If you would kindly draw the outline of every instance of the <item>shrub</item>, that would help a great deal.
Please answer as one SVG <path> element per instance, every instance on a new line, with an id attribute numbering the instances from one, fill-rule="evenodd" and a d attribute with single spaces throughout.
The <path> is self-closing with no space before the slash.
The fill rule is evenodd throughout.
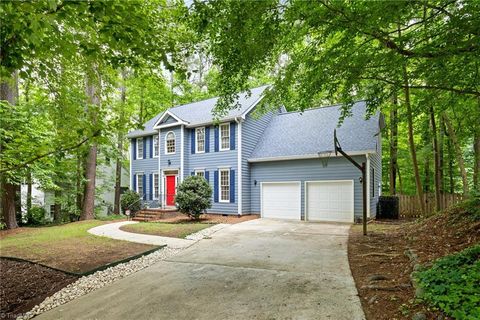
<path id="1" fill-rule="evenodd" d="M 27 220 L 26 224 L 29 225 L 42 225 L 46 224 L 45 215 L 46 217 L 46 211 L 43 207 L 39 206 L 32 206 L 32 207 L 27 213 Z"/>
<path id="2" fill-rule="evenodd" d="M 207 209 L 211 207 L 211 202 L 212 190 L 205 178 L 198 176 L 189 176 L 178 186 L 176 198 L 177 207 L 180 212 L 189 216 L 190 218 L 198 220 L 201 214 Z"/>
<path id="3" fill-rule="evenodd" d="M 125 211 L 129 208 L 132 213 L 133 214 L 142 209 L 142 203 L 140 197 L 140 195 L 136 192 L 132 190 L 129 190 L 123 194 L 121 198 L 121 203 L 122 211 L 125 215 Z"/>
<path id="4" fill-rule="evenodd" d="M 437 260 L 430 268 L 418 271 L 414 275 L 422 292 L 419 298 L 440 309 L 447 315 L 456 319 L 480 319 L 480 245 L 476 245 L 455 254 L 447 256 Z"/>

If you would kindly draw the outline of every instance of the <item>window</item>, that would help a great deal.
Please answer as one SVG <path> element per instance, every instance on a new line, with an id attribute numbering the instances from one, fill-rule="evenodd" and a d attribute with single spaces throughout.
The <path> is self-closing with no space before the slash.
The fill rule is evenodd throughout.
<path id="1" fill-rule="evenodd" d="M 52 216 L 53 218 L 55 210 L 55 205 L 53 204 L 51 205 L 50 206 L 50 216 Z"/>
<path id="2" fill-rule="evenodd" d="M 196 176 L 200 176 L 204 178 L 205 178 L 205 171 L 203 170 L 195 170 L 195 174 Z"/>
<path id="3" fill-rule="evenodd" d="M 200 127 L 202 128 L 197 128 L 195 129 L 196 135 L 196 151 L 197 153 L 201 153 L 205 152 L 205 127 Z"/>
<path id="4" fill-rule="evenodd" d="M 230 200 L 230 170 L 228 169 L 222 169 L 224 170 L 220 170 L 220 202 L 229 202 Z"/>
<path id="5" fill-rule="evenodd" d="M 143 159 L 144 142 L 143 138 L 137 138 L 137 159 Z"/>
<path id="6" fill-rule="evenodd" d="M 154 173 L 153 176 L 153 199 L 157 200 L 158 198 L 159 200 L 159 175 L 158 173 Z"/>
<path id="7" fill-rule="evenodd" d="M 229 150 L 230 148 L 230 124 L 228 123 L 226 124 L 221 124 L 220 127 L 220 150 Z"/>
<path id="8" fill-rule="evenodd" d="M 171 131 L 167 133 L 165 140 L 165 153 L 168 154 L 175 154 L 175 134 Z"/>
<path id="9" fill-rule="evenodd" d="M 136 191 L 140 196 L 142 198 L 144 194 L 143 186 L 143 182 L 144 176 L 143 174 L 137 174 L 137 189 Z"/>
<path id="10" fill-rule="evenodd" d="M 154 135 L 153 138 L 153 155 L 154 157 L 158 157 L 159 155 L 159 137 L 158 135 Z"/>

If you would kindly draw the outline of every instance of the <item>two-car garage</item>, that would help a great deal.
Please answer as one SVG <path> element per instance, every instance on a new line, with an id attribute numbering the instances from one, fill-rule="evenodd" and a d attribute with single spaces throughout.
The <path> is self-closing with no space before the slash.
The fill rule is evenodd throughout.
<path id="1" fill-rule="evenodd" d="M 304 211 L 304 220 L 311 221 L 321 221 L 354 222 L 354 187 L 353 180 L 320 180 L 318 181 L 296 181 L 262 182 L 260 188 L 261 216 L 265 218 L 272 218 L 302 220 L 302 207 Z"/>

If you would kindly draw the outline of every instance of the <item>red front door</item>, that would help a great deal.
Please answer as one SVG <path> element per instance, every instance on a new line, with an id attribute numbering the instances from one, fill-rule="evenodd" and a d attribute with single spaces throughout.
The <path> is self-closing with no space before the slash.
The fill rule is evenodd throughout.
<path id="1" fill-rule="evenodd" d="M 166 205 L 169 206 L 174 206 L 175 204 L 176 184 L 176 176 L 174 175 L 168 175 L 170 176 L 166 176 Z"/>

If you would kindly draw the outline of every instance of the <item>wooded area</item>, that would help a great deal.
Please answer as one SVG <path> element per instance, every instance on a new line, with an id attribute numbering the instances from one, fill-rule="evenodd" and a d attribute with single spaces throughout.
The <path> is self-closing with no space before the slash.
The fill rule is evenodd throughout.
<path id="1" fill-rule="evenodd" d="M 93 219 L 97 169 L 100 164 L 114 161 L 116 169 L 114 213 L 119 213 L 121 167 L 128 167 L 126 134 L 170 106 L 220 95 L 217 115 L 233 107 L 235 93 L 263 84 L 272 84 L 264 100 L 264 110 L 283 104 L 291 111 L 335 103 L 345 103 L 343 116 L 348 116 L 353 101 L 365 100 L 370 113 L 381 110 L 388 124 L 383 133 L 383 193 L 415 195 L 421 212 L 429 211 L 422 200 L 425 194 L 434 193 L 435 210 L 443 209 L 442 194 L 462 193 L 463 197 L 477 196 L 480 188 L 480 58 L 480 1 L 377 1 L 373 2 L 301 1 L 225 1 L 194 2 L 154 0 L 141 1 L 5 1 L 1 2 L 0 49 L 0 169 L 2 222 L 8 228 L 15 228 L 20 223 L 18 194 L 20 183 L 28 184 L 27 208 L 31 210 L 31 184 L 35 183 L 55 194 L 55 220 Z"/>

